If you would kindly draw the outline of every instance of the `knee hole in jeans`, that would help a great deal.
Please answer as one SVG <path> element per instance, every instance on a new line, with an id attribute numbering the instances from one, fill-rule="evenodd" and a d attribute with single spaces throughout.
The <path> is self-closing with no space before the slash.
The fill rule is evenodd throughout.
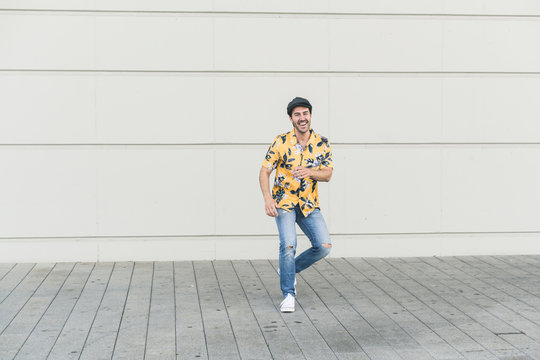
<path id="1" fill-rule="evenodd" d="M 332 244 L 327 243 L 323 243 L 322 246 L 326 248 L 331 248 L 332 246 Z"/>

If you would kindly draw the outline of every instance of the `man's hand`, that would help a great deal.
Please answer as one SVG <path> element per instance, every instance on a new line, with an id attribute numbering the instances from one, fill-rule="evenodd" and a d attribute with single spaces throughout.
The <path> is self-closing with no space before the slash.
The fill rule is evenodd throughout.
<path id="1" fill-rule="evenodd" d="M 274 170 L 263 167 L 262 166 L 259 175 L 259 181 L 265 204 L 265 210 L 267 215 L 273 217 L 278 217 L 277 206 L 277 202 L 273 198 L 270 191 L 269 182 L 270 173 Z"/>
<path id="2" fill-rule="evenodd" d="M 269 198 L 265 200 L 265 210 L 267 215 L 272 217 L 276 217 L 278 216 L 277 207 L 277 203 L 273 198 Z"/>
<path id="3" fill-rule="evenodd" d="M 303 179 L 307 177 L 317 181 L 328 182 L 332 176 L 333 168 L 321 168 L 321 169 L 302 167 L 304 166 L 300 166 L 293 169 L 292 172 L 293 176 L 298 179 Z"/>
<path id="4" fill-rule="evenodd" d="M 302 166 L 298 166 L 300 167 L 295 167 L 292 171 L 293 176 L 299 179 L 302 179 L 307 177 L 311 177 L 312 173 L 312 170 L 309 168 Z"/>

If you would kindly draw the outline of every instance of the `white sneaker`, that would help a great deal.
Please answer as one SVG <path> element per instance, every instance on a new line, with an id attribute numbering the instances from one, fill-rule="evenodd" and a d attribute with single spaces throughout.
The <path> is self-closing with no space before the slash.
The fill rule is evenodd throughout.
<path id="1" fill-rule="evenodd" d="M 281 303 L 280 306 L 280 311 L 283 313 L 290 313 L 295 311 L 295 297 L 290 294 L 287 294 L 287 295 Z"/>

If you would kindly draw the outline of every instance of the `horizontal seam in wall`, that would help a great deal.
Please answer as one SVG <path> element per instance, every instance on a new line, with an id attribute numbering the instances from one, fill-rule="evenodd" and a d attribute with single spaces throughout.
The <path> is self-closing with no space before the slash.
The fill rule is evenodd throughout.
<path id="1" fill-rule="evenodd" d="M 504 18 L 508 18 L 525 19 L 529 18 L 537 20 L 540 14 L 482 14 L 460 13 L 423 13 L 403 12 L 399 13 L 395 12 L 315 12 L 265 11 L 193 11 L 171 10 L 129 10 L 95 9 L 48 9 L 0 8 L 0 12 L 21 12 L 26 13 L 30 12 L 43 13 L 57 13 L 62 14 L 66 13 L 109 14 L 115 15 L 120 14 L 177 15 L 212 16 L 242 16 L 246 15 L 263 16 L 280 16 L 303 17 L 324 17 L 331 18 L 335 17 L 339 18 L 344 17 L 410 17 L 443 18 L 493 18 L 497 19 Z"/>
<path id="2" fill-rule="evenodd" d="M 534 72 L 529 71 L 525 72 L 515 71 L 337 71 L 327 71 L 329 70 L 313 71 L 253 70 L 249 71 L 243 70 L 151 70 L 99 69 L 33 69 L 22 68 L 18 69 L 0 69 L 0 73 L 66 73 L 70 74 L 74 73 L 89 74 L 147 74 L 194 75 L 198 76 L 207 75 L 277 75 L 318 76 L 329 76 L 372 75 L 383 76 L 387 75 L 398 76 L 478 76 L 523 76 L 540 75 L 540 71 Z"/>
<path id="3" fill-rule="evenodd" d="M 0 241 L 27 240 L 43 240 L 47 239 L 54 240 L 98 240 L 115 239 L 119 240 L 142 239 L 163 239 L 186 238 L 237 238 L 252 238 L 256 237 L 261 238 L 276 237 L 278 234 L 254 234 L 218 235 L 206 234 L 204 235 L 161 235 L 127 236 L 74 236 L 70 237 L 66 236 L 52 237 L 0 237 Z M 484 232 L 424 232 L 412 233 L 408 232 L 398 233 L 330 233 L 331 236 L 337 236 L 341 237 L 352 236 L 435 236 L 440 236 L 495 235 L 540 235 L 540 231 L 508 231 L 492 232 L 486 231 Z"/>
<path id="4" fill-rule="evenodd" d="M 263 143 L 164 143 L 24 143 L 0 144 L 0 148 L 32 147 L 47 148 L 61 147 L 70 148 L 92 147 L 103 148 L 145 148 L 154 147 L 195 148 L 213 149 L 217 147 L 231 147 L 260 146 L 268 146 L 269 143 Z M 535 147 L 540 146 L 540 142 L 387 142 L 373 143 L 331 142 L 332 146 L 355 147 L 386 147 L 390 146 L 411 147 L 461 147 L 465 146 L 474 147 L 517 147 L 515 146 Z"/>

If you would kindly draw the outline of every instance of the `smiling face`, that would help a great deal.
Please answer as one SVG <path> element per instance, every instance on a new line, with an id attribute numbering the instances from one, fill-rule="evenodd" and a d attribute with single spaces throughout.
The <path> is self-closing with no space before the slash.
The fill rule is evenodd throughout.
<path id="1" fill-rule="evenodd" d="M 304 107 L 299 106 L 294 108 L 290 117 L 291 122 L 294 128 L 298 133 L 303 134 L 307 133 L 310 129 L 311 119 L 311 113 L 308 107 Z"/>

